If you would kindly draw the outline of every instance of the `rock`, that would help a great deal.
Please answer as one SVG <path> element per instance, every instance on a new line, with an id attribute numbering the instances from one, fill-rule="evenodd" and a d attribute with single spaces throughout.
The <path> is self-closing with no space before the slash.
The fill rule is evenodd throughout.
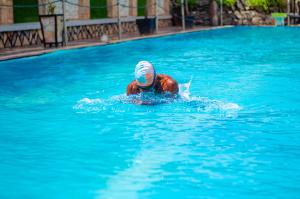
<path id="1" fill-rule="evenodd" d="M 240 11 L 235 11 L 234 14 L 235 15 L 237 19 L 241 19 L 242 17 L 242 15 L 238 12 Z"/>
<path id="2" fill-rule="evenodd" d="M 250 17 L 254 17 L 257 16 L 257 12 L 253 11 L 249 11 L 249 13 Z"/>
<path id="3" fill-rule="evenodd" d="M 238 9 L 240 10 L 244 10 L 244 7 L 240 0 L 237 0 L 236 3 Z"/>
<path id="4" fill-rule="evenodd" d="M 247 5 L 247 0 L 236 0 L 235 4 L 231 6 L 224 6 L 223 19 L 223 24 L 242 25 L 272 25 L 272 18 L 267 15 L 263 9 L 259 8 L 252 8 Z M 216 0 L 198 0 L 197 7 L 192 10 L 196 12 L 192 14 L 195 16 L 195 22 L 200 25 L 219 25 L 219 7 Z M 180 16 L 180 6 L 178 12 Z M 270 8 L 271 11 L 274 8 Z"/>
<path id="5" fill-rule="evenodd" d="M 263 23 L 267 25 L 274 25 L 274 19 L 270 16 L 266 16 L 266 17 Z"/>
<path id="6" fill-rule="evenodd" d="M 104 34 L 103 34 L 100 39 L 102 43 L 103 42 L 108 42 L 109 40 L 109 39 L 108 35 Z"/>
<path id="7" fill-rule="evenodd" d="M 247 19 L 243 19 L 242 24 L 245 25 L 249 25 L 249 21 Z"/>
<path id="8" fill-rule="evenodd" d="M 253 17 L 251 23 L 254 25 L 258 25 L 262 24 L 262 18 L 258 17 Z"/>

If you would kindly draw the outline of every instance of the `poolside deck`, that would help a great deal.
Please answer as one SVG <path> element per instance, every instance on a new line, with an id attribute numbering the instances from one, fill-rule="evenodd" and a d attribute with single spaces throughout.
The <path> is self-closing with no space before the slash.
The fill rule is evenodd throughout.
<path id="1" fill-rule="evenodd" d="M 204 30 L 210 30 L 215 29 L 233 27 L 231 26 L 218 26 L 214 27 L 206 26 L 197 26 L 193 28 L 185 31 L 182 31 L 181 27 L 171 27 L 160 29 L 158 33 L 157 34 L 142 36 L 141 37 L 138 33 L 134 34 L 126 35 L 122 35 L 122 39 L 118 41 L 117 35 L 112 37 L 110 41 L 108 42 L 102 42 L 98 39 L 86 40 L 69 42 L 67 46 L 58 48 L 44 48 L 43 46 L 27 47 L 8 48 L 0 49 L 0 61 L 11 59 L 19 58 L 23 57 L 34 56 L 43 54 L 59 50 L 66 49 L 83 48 L 81 47 L 95 46 L 106 45 L 111 43 L 115 43 L 133 40 L 135 40 L 147 38 L 151 38 L 169 35 L 188 32 L 192 32 Z"/>

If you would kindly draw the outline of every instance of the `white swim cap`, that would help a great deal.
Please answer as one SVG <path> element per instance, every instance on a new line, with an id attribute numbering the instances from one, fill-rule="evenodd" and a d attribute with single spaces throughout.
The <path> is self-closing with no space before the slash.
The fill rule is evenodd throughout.
<path id="1" fill-rule="evenodd" d="M 156 73 L 154 68 L 150 62 L 145 61 L 141 61 L 136 65 L 135 70 L 135 78 L 139 87 L 147 87 L 152 86 L 155 80 Z"/>

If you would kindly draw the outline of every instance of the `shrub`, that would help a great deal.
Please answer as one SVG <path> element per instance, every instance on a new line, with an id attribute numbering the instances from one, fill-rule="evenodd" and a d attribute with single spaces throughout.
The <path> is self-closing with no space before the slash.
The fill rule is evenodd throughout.
<path id="1" fill-rule="evenodd" d="M 222 1 L 222 4 L 225 6 L 229 7 L 234 6 L 237 0 L 221 0 L 216 0 L 219 5 L 221 4 L 221 1 Z"/>
<path id="2" fill-rule="evenodd" d="M 285 4 L 284 0 L 247 0 L 246 2 L 248 6 L 249 6 L 253 8 L 257 7 L 261 8 L 265 10 L 267 10 L 272 7 L 276 7 L 280 9 L 281 10 L 283 10 Z"/>
<path id="3" fill-rule="evenodd" d="M 279 17 L 285 17 L 283 18 L 287 17 L 287 14 L 286 13 L 272 13 L 272 17 L 274 18 Z"/>
<path id="4" fill-rule="evenodd" d="M 235 5 L 236 1 L 237 0 L 223 0 L 223 4 L 226 6 L 230 7 L 234 5 Z"/>

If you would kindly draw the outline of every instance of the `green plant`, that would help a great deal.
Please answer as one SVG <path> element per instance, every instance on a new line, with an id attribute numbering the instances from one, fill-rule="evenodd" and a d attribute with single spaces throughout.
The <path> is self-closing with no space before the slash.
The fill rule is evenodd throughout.
<path id="1" fill-rule="evenodd" d="M 187 0 L 187 1 L 190 7 L 191 6 L 192 7 L 197 6 L 197 5 L 199 1 L 200 0 Z"/>
<path id="2" fill-rule="evenodd" d="M 223 0 L 223 5 L 230 7 L 235 5 L 236 1 L 237 0 Z"/>
<path id="3" fill-rule="evenodd" d="M 280 10 L 283 10 L 285 5 L 285 1 L 283 0 L 247 0 L 246 2 L 248 6 L 253 7 L 251 8 L 257 7 L 261 8 L 266 11 L 267 10 L 272 7 L 276 7 Z"/>
<path id="4" fill-rule="evenodd" d="M 54 3 L 52 1 L 48 6 L 48 14 L 55 14 L 55 11 L 56 7 Z"/>
<path id="5" fill-rule="evenodd" d="M 286 13 L 273 13 L 271 14 L 273 18 L 280 17 L 285 17 L 283 18 L 287 17 L 287 14 Z"/>
<path id="6" fill-rule="evenodd" d="M 234 6 L 237 0 L 216 0 L 219 5 L 222 3 L 224 5 L 228 7 Z"/>
<path id="7" fill-rule="evenodd" d="M 267 10 L 269 7 L 269 0 L 247 0 L 246 2 L 248 6 L 253 7 L 259 7 L 265 9 L 263 10 Z"/>
<path id="8" fill-rule="evenodd" d="M 193 8 L 197 6 L 200 0 L 184 0 L 184 4 L 187 5 L 188 5 L 188 7 L 192 9 Z M 181 0 L 177 0 L 175 1 L 177 5 L 180 5 L 181 4 Z"/>

